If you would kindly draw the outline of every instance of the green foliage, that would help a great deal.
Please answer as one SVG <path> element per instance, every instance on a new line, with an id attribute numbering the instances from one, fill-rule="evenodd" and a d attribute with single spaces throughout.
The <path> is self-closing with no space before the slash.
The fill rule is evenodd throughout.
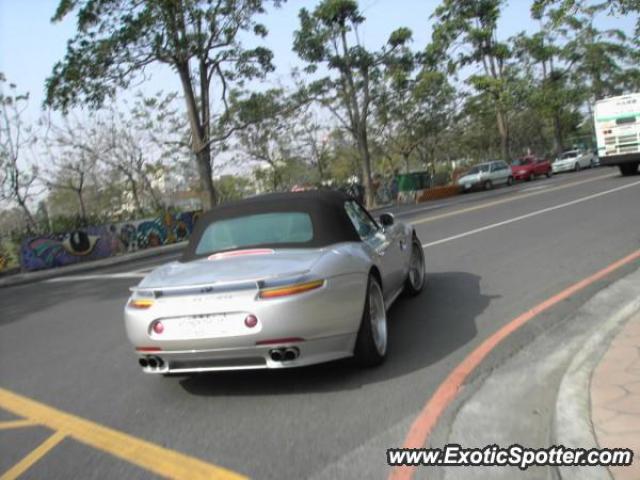
<path id="1" fill-rule="evenodd" d="M 378 51 L 369 51 L 361 44 L 357 30 L 366 19 L 359 10 L 357 2 L 350 0 L 322 0 L 311 13 L 304 8 L 299 11 L 300 27 L 294 34 L 293 48 L 300 58 L 308 63 L 307 72 L 315 72 L 319 64 L 323 64 L 329 71 L 330 75 L 314 81 L 303 87 L 304 94 L 329 109 L 344 129 L 350 133 L 358 149 L 360 166 L 368 204 L 373 205 L 371 153 L 369 135 L 371 124 L 370 115 L 375 93 L 373 83 L 382 75 L 381 68 L 388 64 L 401 65 L 402 59 L 398 54 L 411 38 L 411 31 L 403 27 L 392 33 L 386 45 Z"/>
<path id="2" fill-rule="evenodd" d="M 557 24 L 574 15 L 576 11 L 588 9 L 594 12 L 599 11 L 606 11 L 611 15 L 617 15 L 640 14 L 640 0 L 596 0 L 592 1 L 584 0 L 534 0 L 531 9 L 532 17 L 538 19 L 546 15 L 550 16 Z M 636 22 L 636 36 L 640 36 L 640 15 Z"/>
<path id="3" fill-rule="evenodd" d="M 208 0 L 145 0 L 138 2 L 116 2 L 112 0 L 61 0 L 53 20 L 60 21 L 73 12 L 77 12 L 77 33 L 68 45 L 65 58 L 54 66 L 52 74 L 46 81 L 47 104 L 64 111 L 80 103 L 98 109 L 119 90 L 128 88 L 139 79 L 148 65 L 163 64 L 172 69 L 180 79 L 189 119 L 191 147 L 197 163 L 202 191 L 207 193 L 205 208 L 210 208 L 218 201 L 212 179 L 212 144 L 220 145 L 245 125 L 232 125 L 228 120 L 228 100 L 232 87 L 250 79 L 261 78 L 273 69 L 271 51 L 263 46 L 245 48 L 238 38 L 251 33 L 261 39 L 267 34 L 266 28 L 254 20 L 256 16 L 262 14 L 266 3 L 280 4 L 280 0 L 222 0 L 215 2 Z M 212 110 L 212 84 L 217 87 L 221 99 L 220 112 L 216 115 Z"/>
<path id="4" fill-rule="evenodd" d="M 511 81 L 514 76 L 513 69 L 508 63 L 512 55 L 511 48 L 506 44 L 497 40 L 497 25 L 504 0 L 444 0 L 436 9 L 432 17 L 436 20 L 433 36 L 433 44 L 425 55 L 432 61 L 437 60 L 447 63 L 450 73 L 467 66 L 479 65 L 482 69 L 482 73 L 474 74 L 467 79 L 467 83 L 484 98 L 492 103 L 496 118 L 496 125 L 500 135 L 501 145 L 501 156 L 506 160 L 510 159 L 508 118 L 512 99 Z"/>
<path id="5" fill-rule="evenodd" d="M 248 194 L 250 186 L 248 178 L 234 175 L 224 175 L 215 181 L 220 197 L 220 203 L 222 204 L 242 199 Z"/>
<path id="6" fill-rule="evenodd" d="M 202 59 L 213 53 L 213 61 L 207 63 L 207 67 L 231 67 L 226 73 L 231 79 L 260 77 L 266 69 L 272 69 L 272 53 L 263 47 L 244 49 L 236 37 L 238 31 L 251 31 L 261 37 L 267 35 L 264 26 L 253 21 L 253 16 L 264 12 L 263 2 L 258 0 L 225 0 L 216 4 L 202 0 L 149 0 L 141 2 L 114 2 L 110 0 L 61 0 L 53 20 L 61 21 L 73 12 L 77 13 L 77 34 L 69 43 L 64 60 L 56 64 L 47 82 L 47 103 L 63 110 L 80 102 L 98 108 L 119 89 L 126 89 L 139 78 L 144 67 L 155 62 L 178 66 L 192 59 Z M 235 58 L 236 62 L 228 62 L 228 58 Z"/>

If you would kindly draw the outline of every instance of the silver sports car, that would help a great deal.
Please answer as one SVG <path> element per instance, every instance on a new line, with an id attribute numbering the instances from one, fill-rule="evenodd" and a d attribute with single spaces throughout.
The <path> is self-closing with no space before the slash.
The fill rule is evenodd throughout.
<path id="1" fill-rule="evenodd" d="M 145 373 L 173 373 L 248 369 L 297 367 L 353 356 L 364 366 L 377 365 L 384 360 L 387 350 L 387 309 L 403 291 L 413 295 L 420 292 L 426 282 L 423 249 L 412 226 L 395 221 L 391 214 L 385 213 L 376 220 L 355 200 L 339 192 L 316 191 L 263 195 L 214 209 L 201 217 L 181 259 L 155 269 L 133 289 L 124 311 L 127 336 L 135 347 L 140 365 Z"/>

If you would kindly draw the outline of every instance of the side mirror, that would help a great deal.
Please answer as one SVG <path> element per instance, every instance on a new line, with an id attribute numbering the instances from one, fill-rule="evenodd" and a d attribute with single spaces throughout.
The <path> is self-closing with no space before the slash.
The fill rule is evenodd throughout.
<path id="1" fill-rule="evenodd" d="M 379 220 L 380 222 L 383 227 L 383 228 L 387 228 L 393 225 L 395 221 L 393 214 L 386 212 L 381 214 L 380 213 Z"/>

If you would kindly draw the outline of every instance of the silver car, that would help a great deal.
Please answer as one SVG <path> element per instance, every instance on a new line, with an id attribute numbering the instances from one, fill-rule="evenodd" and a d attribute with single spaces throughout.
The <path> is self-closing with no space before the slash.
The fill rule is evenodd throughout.
<path id="1" fill-rule="evenodd" d="M 482 188 L 486 190 L 490 190 L 497 185 L 513 185 L 513 177 L 511 168 L 506 162 L 499 160 L 478 164 L 473 167 L 461 177 L 458 179 L 457 183 L 465 192 L 477 188 Z"/>
<path id="2" fill-rule="evenodd" d="M 264 195 L 214 209 L 201 217 L 181 260 L 164 265 L 150 273 L 133 291 L 124 311 L 126 332 L 138 355 L 138 361 L 144 372 L 161 374 L 225 370 L 298 367 L 354 356 L 363 367 L 382 363 L 387 353 L 387 310 L 403 291 L 413 295 L 420 292 L 426 280 L 423 249 L 412 226 L 395 221 L 391 214 L 386 213 L 375 219 L 355 200 L 339 192 L 318 191 Z"/>

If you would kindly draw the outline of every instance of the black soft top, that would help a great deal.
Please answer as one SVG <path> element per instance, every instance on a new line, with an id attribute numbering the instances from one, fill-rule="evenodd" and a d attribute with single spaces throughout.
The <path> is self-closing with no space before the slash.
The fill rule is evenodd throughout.
<path id="1" fill-rule="evenodd" d="M 260 244 L 259 247 L 272 248 L 318 248 L 341 242 L 361 241 L 359 236 L 344 208 L 344 203 L 353 199 L 344 193 L 330 190 L 278 193 L 260 195 L 217 207 L 203 214 L 198 220 L 181 260 L 188 261 L 204 256 L 195 254 L 198 244 L 204 232 L 209 225 L 218 220 L 264 213 L 283 212 L 303 212 L 309 214 L 313 227 L 313 236 L 310 241 L 302 243 L 298 242 L 294 243 Z"/>

